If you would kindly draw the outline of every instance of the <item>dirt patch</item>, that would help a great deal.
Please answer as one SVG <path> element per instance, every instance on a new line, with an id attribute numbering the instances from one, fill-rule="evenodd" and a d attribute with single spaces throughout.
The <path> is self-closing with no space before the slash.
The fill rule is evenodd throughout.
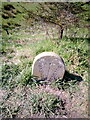
<path id="1" fill-rule="evenodd" d="M 5 92 L 7 91 L 0 89 L 0 101 L 2 101 L 4 96 L 5 96 Z"/>

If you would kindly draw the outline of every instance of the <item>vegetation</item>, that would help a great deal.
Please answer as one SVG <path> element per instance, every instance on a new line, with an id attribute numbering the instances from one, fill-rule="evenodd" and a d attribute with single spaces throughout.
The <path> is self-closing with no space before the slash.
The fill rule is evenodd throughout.
<path id="1" fill-rule="evenodd" d="M 88 106 L 87 102 L 88 100 L 87 94 L 88 88 L 88 58 L 89 54 L 88 49 L 88 43 L 89 39 L 88 34 L 88 29 L 86 28 L 88 19 L 87 16 L 89 12 L 87 3 L 66 3 L 65 5 L 72 5 L 70 11 L 75 17 L 79 19 L 79 24 L 84 25 L 83 29 L 79 26 L 75 26 L 76 22 L 73 23 L 64 30 L 62 39 L 59 39 L 57 25 L 53 24 L 49 18 L 50 13 L 48 12 L 47 17 L 44 13 L 47 9 L 51 9 L 55 14 L 59 7 L 64 7 L 64 2 L 62 5 L 58 3 L 54 4 L 46 3 L 41 5 L 48 6 L 43 13 L 38 10 L 43 7 L 39 7 L 39 3 L 26 3 L 28 2 L 23 3 L 3 2 L 2 5 L 2 47 L 0 48 L 1 54 L 2 65 L 0 66 L 2 77 L 0 81 L 0 96 L 1 100 L 0 105 L 1 113 L 1 117 L 5 117 L 16 118 L 18 117 L 23 118 L 33 117 L 58 118 L 69 118 L 67 117 L 76 118 L 81 117 L 87 118 L 88 112 L 87 108 Z M 59 55 L 63 58 L 66 66 L 66 71 L 63 80 L 59 79 L 51 82 L 45 81 L 36 81 L 35 77 L 31 75 L 32 64 L 35 56 L 44 51 L 53 51 Z M 48 21 L 43 21 L 43 15 L 46 16 Z M 82 16 L 86 13 L 85 19 L 84 17 L 82 21 Z M 55 19 L 54 15 L 52 11 L 53 19 Z M 58 5 L 57 10 L 55 5 Z M 37 10 L 39 11 L 37 15 Z M 77 11 L 75 11 L 76 9 L 77 7 Z M 66 19 L 62 18 L 66 21 Z M 64 8 L 59 8 L 62 9 Z M 79 6 L 79 10 L 78 9 Z"/>

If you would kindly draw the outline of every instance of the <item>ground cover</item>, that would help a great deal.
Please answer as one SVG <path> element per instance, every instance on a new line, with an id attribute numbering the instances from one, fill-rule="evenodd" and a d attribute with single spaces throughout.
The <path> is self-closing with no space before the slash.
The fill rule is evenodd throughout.
<path id="1" fill-rule="evenodd" d="M 1 55 L 2 63 L 1 67 L 2 73 L 2 78 L 0 84 L 0 103 L 1 115 L 0 117 L 9 117 L 13 118 L 20 117 L 20 118 L 27 117 L 52 117 L 59 118 L 57 117 L 66 118 L 73 117 L 71 118 L 85 117 L 85 119 L 88 115 L 88 38 L 74 37 L 68 37 L 64 36 L 63 39 L 58 39 L 58 37 L 53 37 L 53 35 L 52 31 L 49 31 L 49 36 L 45 31 L 37 32 L 34 28 L 31 30 L 35 31 L 27 35 L 27 31 L 23 31 L 13 32 L 12 34 L 5 36 L 3 34 L 2 41 L 2 50 L 1 48 L 2 57 Z M 31 69 L 32 63 L 35 57 L 35 56 L 44 51 L 52 51 L 56 53 L 61 56 L 64 60 L 66 67 L 66 72 L 63 80 L 56 80 L 51 83 L 49 82 L 37 82 L 31 73 Z M 51 30 L 51 24 L 48 29 Z M 41 27 L 39 30 L 43 27 L 39 26 Z"/>

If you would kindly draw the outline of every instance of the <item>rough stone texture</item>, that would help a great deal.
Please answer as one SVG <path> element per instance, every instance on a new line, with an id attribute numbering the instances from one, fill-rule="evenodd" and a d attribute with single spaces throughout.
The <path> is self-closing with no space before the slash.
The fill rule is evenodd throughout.
<path id="1" fill-rule="evenodd" d="M 52 52 L 45 52 L 41 53 L 35 57 L 34 62 L 33 60 L 32 70 L 32 74 L 37 77 L 38 80 L 50 80 L 48 81 L 54 80 L 59 78 L 62 79 L 64 75 L 65 71 L 65 66 L 63 61 L 61 57 L 59 57 L 56 53 Z"/>

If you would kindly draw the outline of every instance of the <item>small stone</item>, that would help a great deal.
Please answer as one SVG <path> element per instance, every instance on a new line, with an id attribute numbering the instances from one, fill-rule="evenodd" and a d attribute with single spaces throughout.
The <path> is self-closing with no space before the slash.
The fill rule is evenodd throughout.
<path id="1" fill-rule="evenodd" d="M 50 81 L 55 80 L 60 78 L 61 79 L 63 78 L 65 71 L 65 67 L 63 59 L 55 53 L 53 52 L 45 52 L 41 53 L 35 57 L 35 58 L 32 65 L 32 75 L 36 76 L 37 78 L 37 80 L 46 80 Z"/>

